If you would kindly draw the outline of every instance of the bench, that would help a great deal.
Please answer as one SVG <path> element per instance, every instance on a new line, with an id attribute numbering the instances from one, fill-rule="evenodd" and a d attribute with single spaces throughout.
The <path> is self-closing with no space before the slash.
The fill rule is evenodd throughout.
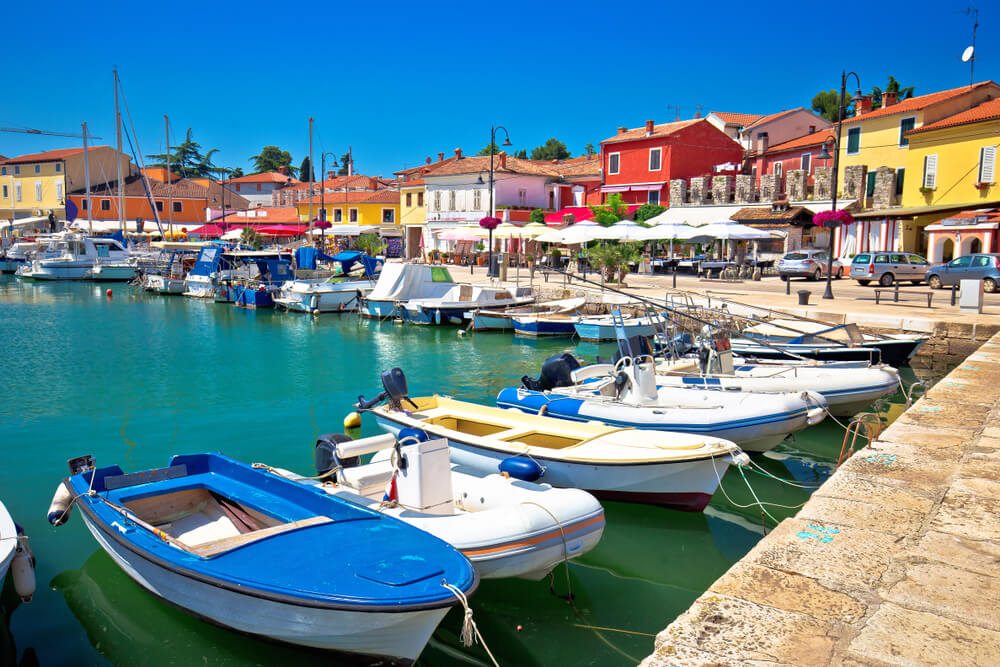
<path id="1" fill-rule="evenodd" d="M 893 294 L 893 302 L 898 302 L 899 300 L 898 295 L 909 295 L 926 296 L 927 300 L 927 307 L 932 308 L 933 291 L 909 291 L 899 290 L 895 287 L 890 288 L 874 288 L 876 305 L 879 305 L 882 294 Z"/>

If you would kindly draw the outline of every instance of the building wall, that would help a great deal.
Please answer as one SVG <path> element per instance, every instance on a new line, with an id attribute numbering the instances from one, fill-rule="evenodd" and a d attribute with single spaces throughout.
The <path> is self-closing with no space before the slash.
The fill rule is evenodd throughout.
<path id="1" fill-rule="evenodd" d="M 756 126 L 745 130 L 741 133 L 741 143 L 746 150 L 760 151 L 761 147 L 758 143 L 758 134 L 765 131 L 768 135 L 768 146 L 774 146 L 810 133 L 810 127 L 813 127 L 815 132 L 819 132 L 833 126 L 830 122 L 819 116 L 803 109 L 786 115 L 760 126 Z"/>
<path id="2" fill-rule="evenodd" d="M 271 182 L 266 182 L 262 183 L 231 183 L 226 185 L 226 189 L 241 196 L 251 203 L 259 204 L 265 206 L 270 206 L 272 202 L 272 193 L 278 189 L 279 184 Z"/>
<path id="3" fill-rule="evenodd" d="M 421 195 L 425 194 L 425 186 L 422 184 L 417 186 L 407 187 L 405 184 L 400 187 L 400 224 L 405 226 L 410 225 L 421 225 L 425 223 L 427 206 L 425 199 L 422 204 L 418 204 Z M 411 204 L 407 206 L 407 195 L 410 195 Z"/>
<path id="4" fill-rule="evenodd" d="M 170 213 L 170 200 L 158 197 L 152 200 L 161 203 L 163 211 L 158 211 L 160 222 L 166 224 L 171 218 L 174 224 L 203 224 L 206 219 L 205 211 L 208 205 L 207 199 L 197 198 L 173 198 L 171 203 L 180 205 L 182 211 Z M 89 218 L 96 220 L 119 220 L 118 196 L 112 195 L 103 195 L 91 196 L 93 207 Z M 125 198 L 125 219 L 132 220 L 141 217 L 151 225 L 155 225 L 155 217 L 146 197 L 129 196 Z M 78 218 L 85 221 L 88 216 L 85 207 L 86 196 L 82 194 L 71 194 L 70 198 L 78 208 Z M 109 210 L 102 209 L 102 201 L 108 201 Z"/>
<path id="5" fill-rule="evenodd" d="M 335 225 L 335 211 L 340 209 L 342 217 L 342 224 L 377 225 L 399 224 L 400 204 L 378 203 L 352 203 L 350 204 L 325 204 L 327 215 L 326 219 Z M 296 203 L 297 209 L 301 223 L 309 223 L 309 203 Z M 391 209 L 393 213 L 393 223 L 383 222 L 382 209 Z M 353 207 L 358 209 L 358 221 L 353 223 L 350 219 L 350 211 Z M 319 203 L 314 203 L 313 208 L 314 214 L 318 219 L 320 207 Z"/>
<path id="6" fill-rule="evenodd" d="M 1000 199 L 1000 186 L 995 185 L 977 188 L 981 147 L 1000 145 L 1000 120 L 992 120 L 910 135 L 910 146 L 906 156 L 906 174 L 903 187 L 902 206 L 911 206 L 959 204 L 967 203 L 971 206 Z M 925 156 L 937 154 L 937 170 L 936 187 L 928 192 L 922 192 Z M 994 169 L 1000 176 L 1000 163 Z"/>
<path id="7" fill-rule="evenodd" d="M 817 166 L 832 166 L 832 158 L 826 161 L 818 160 L 818 156 L 821 152 L 821 147 L 806 147 L 786 152 L 770 154 L 755 158 L 751 165 L 756 167 L 757 180 L 756 185 L 760 187 L 760 176 L 774 173 L 776 163 L 781 163 L 783 177 L 791 170 L 801 168 L 803 154 L 810 154 L 810 160 L 807 184 L 814 185 L 813 175 Z"/>

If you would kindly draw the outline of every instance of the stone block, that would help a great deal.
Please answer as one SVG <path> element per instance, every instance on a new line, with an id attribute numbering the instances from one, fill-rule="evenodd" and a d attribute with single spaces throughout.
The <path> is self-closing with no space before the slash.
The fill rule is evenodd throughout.
<path id="1" fill-rule="evenodd" d="M 864 199 L 866 194 L 867 165 L 851 165 L 843 168 L 842 199 L 849 200 Z"/>
<path id="2" fill-rule="evenodd" d="M 993 577 L 1000 575 L 1000 545 L 990 542 L 970 539 L 943 533 L 932 531 L 926 534 L 907 556 L 917 559 L 930 559 L 942 562 L 968 571 Z"/>
<path id="3" fill-rule="evenodd" d="M 846 526 L 885 533 L 897 537 L 908 536 L 916 532 L 922 523 L 925 514 L 917 511 L 888 506 L 880 502 L 861 502 L 854 500 L 813 495 L 796 516 L 804 520 L 822 521 L 826 525 Z"/>
<path id="4" fill-rule="evenodd" d="M 708 197 L 710 185 L 708 177 L 692 177 L 690 180 L 689 200 L 692 205 L 701 205 L 705 204 Z"/>
<path id="5" fill-rule="evenodd" d="M 876 209 L 888 208 L 895 205 L 896 201 L 896 172 L 894 168 L 883 166 L 876 168 L 872 207 Z"/>
<path id="6" fill-rule="evenodd" d="M 970 623 L 996 631 L 1000 631 L 1000 584 L 995 577 L 970 572 L 942 563 L 914 563 L 906 567 L 904 578 L 896 583 L 885 593 L 885 599 L 908 608 L 940 614 L 959 621 Z"/>
<path id="7" fill-rule="evenodd" d="M 936 500 L 935 495 L 909 486 L 904 483 L 886 479 L 877 475 L 864 475 L 840 470 L 830 478 L 813 494 L 813 498 L 822 497 L 843 499 L 923 513 L 929 512 Z"/>
<path id="8" fill-rule="evenodd" d="M 731 202 L 731 198 L 733 185 L 733 177 L 729 175 L 720 175 L 712 177 L 712 196 L 713 204 L 727 204 Z"/>
<path id="9" fill-rule="evenodd" d="M 974 540 L 981 540 L 1000 541 L 1000 499 L 986 498 L 977 495 L 953 493 L 949 492 L 945 497 L 938 511 L 932 519 L 930 526 L 932 530 Z"/>
<path id="10" fill-rule="evenodd" d="M 802 169 L 796 169 L 794 170 L 789 170 L 786 175 L 786 185 L 789 201 L 802 201 L 806 199 L 807 185 L 807 172 Z"/>
<path id="11" fill-rule="evenodd" d="M 831 166 L 815 167 L 813 176 L 814 186 L 813 191 L 814 199 L 819 200 L 827 200 L 832 198 L 832 183 L 833 171 Z"/>
<path id="12" fill-rule="evenodd" d="M 924 449 L 934 450 L 949 449 L 966 445 L 971 439 L 970 433 L 966 429 L 957 430 L 913 424 L 897 420 L 877 438 L 879 442 L 889 442 L 902 444 Z"/>
<path id="13" fill-rule="evenodd" d="M 684 179 L 671 179 L 669 185 L 669 202 L 670 206 L 679 206 L 687 203 L 687 196 L 688 192 L 687 183 Z"/>
<path id="14" fill-rule="evenodd" d="M 760 177 L 761 187 L 760 197 L 762 201 L 773 201 L 781 196 L 781 179 L 780 175 L 772 174 L 765 174 Z"/>
<path id="15" fill-rule="evenodd" d="M 756 189 L 753 175 L 747 174 L 740 174 L 735 177 L 735 201 L 738 203 L 752 203 L 756 201 Z"/>
<path id="16" fill-rule="evenodd" d="M 941 494 L 958 466 L 961 452 L 958 448 L 939 450 L 931 450 L 904 444 L 877 441 L 870 446 L 860 450 L 843 463 L 840 470 L 865 475 L 876 475 L 888 480 L 904 483 L 916 491 Z"/>

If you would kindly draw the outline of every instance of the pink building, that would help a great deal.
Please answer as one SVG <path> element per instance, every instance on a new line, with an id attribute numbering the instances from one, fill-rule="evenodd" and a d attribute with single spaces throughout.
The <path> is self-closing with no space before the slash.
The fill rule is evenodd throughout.
<path id="1" fill-rule="evenodd" d="M 759 188 L 761 176 L 767 174 L 778 174 L 784 177 L 790 170 L 804 169 L 807 173 L 807 185 L 813 185 L 813 175 L 817 166 L 832 166 L 832 158 L 824 161 L 819 159 L 824 142 L 829 142 L 828 150 L 833 151 L 835 132 L 831 128 L 802 136 L 780 144 L 768 147 L 762 152 L 756 152 L 749 155 L 746 162 L 755 178 L 755 183 Z"/>

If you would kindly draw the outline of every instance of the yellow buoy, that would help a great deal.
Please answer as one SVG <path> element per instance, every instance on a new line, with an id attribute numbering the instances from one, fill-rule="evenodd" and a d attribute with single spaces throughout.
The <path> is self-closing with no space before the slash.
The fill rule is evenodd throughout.
<path id="1" fill-rule="evenodd" d="M 352 412 L 345 417 L 343 423 L 345 429 L 356 428 L 360 427 L 362 423 L 361 416 L 358 412 Z"/>

